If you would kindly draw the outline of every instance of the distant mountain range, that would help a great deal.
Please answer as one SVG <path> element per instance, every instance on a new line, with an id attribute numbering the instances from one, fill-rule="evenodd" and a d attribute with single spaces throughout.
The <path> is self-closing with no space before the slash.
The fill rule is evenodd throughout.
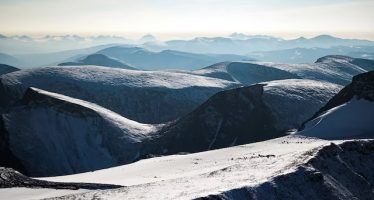
<path id="1" fill-rule="evenodd" d="M 317 47 L 309 48 L 297 48 L 280 50 L 272 51 L 261 51 L 249 53 L 248 56 L 257 60 L 280 63 L 309 63 L 313 62 L 319 58 L 328 55 L 343 55 L 358 58 L 362 58 L 374 60 L 374 46 L 334 46 L 329 48 L 321 48 Z"/>
<path id="2" fill-rule="evenodd" d="M 135 47 L 128 47 L 116 46 L 103 49 L 96 53 L 101 54 L 120 60 L 133 66 L 138 68 L 150 70 L 163 69 L 181 69 L 188 70 L 199 69 L 205 66 L 213 64 L 219 62 L 228 61 L 232 61 L 251 60 L 251 58 L 244 56 L 233 55 L 227 54 L 199 54 L 176 51 L 170 50 L 166 50 L 159 52 L 154 52 L 147 50 L 143 48 Z"/>
<path id="3" fill-rule="evenodd" d="M 226 37 L 198 37 L 188 40 L 179 40 L 161 41 L 152 35 L 148 34 L 137 40 L 131 40 L 118 36 L 104 36 L 106 35 L 85 37 L 75 35 L 55 36 L 46 36 L 38 38 L 34 38 L 27 36 L 4 36 L 0 37 L 0 52 L 8 54 L 16 58 L 25 68 L 40 66 L 52 65 L 64 62 L 73 62 L 72 58 L 80 58 L 104 49 L 103 47 L 118 46 L 122 46 L 136 48 L 140 48 L 148 52 L 134 54 L 130 56 L 117 54 L 115 58 L 123 58 L 128 57 L 127 60 L 135 59 L 131 65 L 146 69 L 154 69 L 162 64 L 161 68 L 164 69 L 176 64 L 174 57 L 178 54 L 187 54 L 191 53 L 209 56 L 213 54 L 218 54 L 242 56 L 263 61 L 290 63 L 308 63 L 313 61 L 320 57 L 328 55 L 343 55 L 361 58 L 374 59 L 374 42 L 369 40 L 349 39 L 345 39 L 327 35 L 322 35 L 311 38 L 284 39 L 282 38 L 264 35 L 248 35 L 240 33 L 234 33 Z M 197 60 L 196 56 L 187 55 L 178 64 L 187 65 L 187 57 Z M 153 67 L 148 63 L 143 63 L 151 58 L 156 62 Z M 107 51 L 108 55 L 102 52 L 102 54 L 113 57 L 113 52 Z M 16 66 L 15 63 L 4 63 L 0 56 L 0 63 L 8 64 Z M 96 51 L 87 51 L 84 53 L 83 49 L 96 49 Z M 162 55 L 149 55 L 153 53 L 160 53 Z M 143 62 L 136 62 L 136 59 L 142 59 Z M 192 61 L 189 64 L 195 65 L 196 63 Z M 205 58 L 204 59 L 210 60 L 213 58 Z M 163 63 L 169 62 L 167 66 Z M 158 60 L 163 58 L 163 62 Z M 204 63 L 200 60 L 199 64 Z M 139 66 L 133 64 L 138 63 Z"/>
<path id="4" fill-rule="evenodd" d="M 137 69 L 132 67 L 116 59 L 108 57 L 102 54 L 91 54 L 82 59 L 81 59 L 76 62 L 67 62 L 58 64 L 58 66 L 73 66 L 88 65 L 92 65 L 110 67 L 116 68 L 131 69 Z"/>
<path id="5" fill-rule="evenodd" d="M 247 54 L 251 52 L 264 51 L 272 51 L 299 48 L 330 48 L 336 46 L 374 46 L 374 42 L 369 40 L 347 39 L 338 38 L 328 35 L 322 35 L 308 39 L 303 37 L 288 40 L 269 36 L 248 36 L 235 34 L 230 37 L 215 37 L 211 38 L 207 37 L 198 37 L 191 40 L 177 40 L 167 41 L 162 45 L 147 45 L 151 49 L 168 49 L 199 53 L 210 53 L 225 54 L 229 53 L 234 54 Z"/>

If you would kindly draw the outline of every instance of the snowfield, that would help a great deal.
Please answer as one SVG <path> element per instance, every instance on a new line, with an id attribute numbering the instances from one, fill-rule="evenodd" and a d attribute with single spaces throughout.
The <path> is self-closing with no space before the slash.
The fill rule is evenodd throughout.
<path id="1" fill-rule="evenodd" d="M 62 199 L 90 199 L 94 198 L 107 199 L 190 199 L 215 195 L 224 199 L 231 199 L 239 196 L 256 199 L 255 194 L 261 195 L 261 191 L 266 192 L 265 184 L 276 184 L 280 181 L 290 184 L 287 177 L 291 177 L 289 181 L 294 181 L 292 176 L 300 175 L 299 180 L 292 184 L 300 189 L 304 188 L 307 195 L 303 197 L 292 189 L 290 193 L 283 191 L 277 191 L 276 185 L 265 194 L 270 197 L 278 194 L 281 199 L 298 199 L 318 199 L 331 192 L 341 199 L 348 199 L 353 197 L 357 191 L 352 192 L 352 188 L 347 187 L 351 182 L 357 184 L 359 177 L 354 177 L 354 170 L 363 170 L 354 164 L 359 160 L 373 155 L 373 141 L 358 141 L 345 144 L 344 141 L 329 141 L 303 137 L 294 135 L 262 142 L 193 154 L 168 156 L 144 160 L 131 164 L 87 173 L 58 177 L 43 178 L 43 180 L 62 182 L 84 182 L 117 184 L 127 186 L 123 188 L 99 191 L 93 191 L 65 196 Z M 327 171 L 321 171 L 318 164 L 326 164 L 328 169 L 346 170 L 338 173 L 344 173 L 351 178 L 348 182 Z M 349 164 L 357 167 L 344 168 L 344 165 L 335 161 L 335 156 L 341 155 L 343 160 L 350 158 Z M 370 169 L 374 163 L 370 158 L 366 163 L 362 163 L 364 169 Z M 361 172 L 369 176 L 368 181 L 374 181 L 373 175 L 370 170 Z M 326 190 L 315 190 L 314 184 L 322 185 Z M 361 191 L 367 191 L 367 185 L 361 185 Z M 332 142 L 339 144 L 343 143 L 342 147 L 330 143 Z M 361 145 L 362 150 L 353 148 Z M 350 150 L 343 150 L 344 145 Z M 372 192 L 368 197 L 373 197 Z M 326 184 L 331 186 L 325 188 Z M 246 188 L 243 193 L 242 188 Z M 359 153 L 363 151 L 367 153 Z"/>

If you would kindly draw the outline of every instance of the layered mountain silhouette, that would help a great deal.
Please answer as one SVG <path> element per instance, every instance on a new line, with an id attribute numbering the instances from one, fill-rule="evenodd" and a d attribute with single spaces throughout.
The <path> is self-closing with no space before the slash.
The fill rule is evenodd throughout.
<path id="1" fill-rule="evenodd" d="M 184 52 L 180 51 L 166 50 L 159 52 L 155 52 L 147 50 L 143 48 L 135 47 L 129 47 L 117 46 L 104 49 L 97 52 L 97 53 L 106 55 L 142 69 L 152 70 L 155 69 L 184 69 L 188 70 L 201 68 L 205 66 L 224 61 L 234 61 L 247 60 L 251 58 L 244 56 L 225 54 L 227 55 L 203 54 L 197 54 Z"/>
<path id="2" fill-rule="evenodd" d="M 297 48 L 287 49 L 272 51 L 266 51 L 252 52 L 247 55 L 255 59 L 269 62 L 282 63 L 309 63 L 313 62 L 319 58 L 328 55 L 343 55 L 358 58 L 370 59 L 373 60 L 374 58 L 374 46 L 333 46 L 335 47 L 325 48 L 316 47 L 310 48 Z"/>
<path id="3" fill-rule="evenodd" d="M 130 66 L 120 61 L 109 57 L 102 54 L 92 54 L 85 57 L 85 58 L 76 62 L 67 62 L 58 64 L 58 66 L 70 66 L 89 65 L 93 65 L 111 67 L 115 68 L 132 69 L 137 69 L 135 68 Z"/>

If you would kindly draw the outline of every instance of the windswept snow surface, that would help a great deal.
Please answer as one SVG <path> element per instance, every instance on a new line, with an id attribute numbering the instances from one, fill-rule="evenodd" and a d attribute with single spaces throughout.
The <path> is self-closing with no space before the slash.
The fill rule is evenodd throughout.
<path id="1" fill-rule="evenodd" d="M 297 134 L 308 136 L 326 139 L 339 139 L 362 138 L 374 138 L 374 102 L 368 101 L 364 99 L 357 100 L 359 99 L 354 98 L 350 101 L 342 105 L 332 108 L 316 118 L 306 123 L 304 130 L 303 130 Z"/>
<path id="2" fill-rule="evenodd" d="M 127 118 L 144 123 L 162 123 L 176 118 L 191 111 L 198 105 L 206 100 L 212 95 L 221 90 L 233 87 L 238 84 L 224 80 L 179 72 L 161 71 L 147 71 L 118 69 L 94 66 L 71 66 L 67 67 L 50 67 L 24 70 L 1 76 L 0 93 L 3 97 L 0 100 L 1 106 L 8 106 L 13 104 L 21 98 L 28 87 L 34 87 L 49 91 L 92 102 L 111 110 Z"/>
<path id="3" fill-rule="evenodd" d="M 314 158 L 319 151 L 324 147 L 329 145 L 331 141 L 322 140 L 293 135 L 257 143 L 186 155 L 177 155 L 148 159 L 127 165 L 87 173 L 58 177 L 43 178 L 43 180 L 62 182 L 84 182 L 117 184 L 127 186 L 123 188 L 100 191 L 94 191 L 73 195 L 64 196 L 63 199 L 90 199 L 94 198 L 107 199 L 191 199 L 234 190 L 242 187 L 255 188 L 264 183 L 268 183 L 280 176 L 286 176 L 281 180 L 286 180 L 287 174 L 298 173 L 299 167 Z M 334 155 L 335 151 L 326 151 L 327 155 Z M 289 195 L 298 195 L 296 192 Z M 269 195 L 276 195 L 270 192 Z M 305 188 L 309 194 L 311 192 Z M 341 193 L 345 189 L 340 189 Z M 300 185 L 304 184 L 301 180 Z M 333 141 L 339 143 L 339 141 Z"/>
<path id="4" fill-rule="evenodd" d="M 305 161 L 309 156 L 302 156 L 302 154 L 315 148 L 319 148 L 329 142 L 322 140 L 308 139 L 300 137 L 285 137 L 277 139 L 235 147 L 186 155 L 175 155 L 143 160 L 127 165 L 91 172 L 66 176 L 45 178 L 43 180 L 62 182 L 77 182 L 106 183 L 129 186 L 125 189 L 113 190 L 105 192 L 96 192 L 88 193 L 81 197 L 90 198 L 96 193 L 105 199 L 189 199 L 247 185 L 254 185 L 268 180 L 277 175 L 293 171 L 295 166 Z"/>

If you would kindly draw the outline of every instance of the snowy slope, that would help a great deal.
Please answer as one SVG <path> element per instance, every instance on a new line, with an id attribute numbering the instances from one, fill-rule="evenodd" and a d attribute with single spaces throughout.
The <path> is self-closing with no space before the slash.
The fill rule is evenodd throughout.
<path id="1" fill-rule="evenodd" d="M 156 71 L 149 71 L 131 70 L 92 66 L 67 66 L 63 67 L 50 67 L 25 70 L 2 76 L 0 80 L 0 104 L 4 107 L 12 105 L 22 98 L 22 96 L 28 87 L 34 87 L 88 101 L 95 103 L 111 110 L 129 119 L 146 123 L 159 123 L 169 121 L 187 113 L 203 102 L 215 93 L 224 89 L 232 87 L 239 84 L 219 79 L 189 74 L 182 72 Z"/>
<path id="2" fill-rule="evenodd" d="M 210 77 L 218 78 L 230 81 L 234 81 L 240 83 L 244 85 L 248 85 L 266 81 L 268 81 L 285 79 L 289 79 L 300 78 L 293 74 L 286 71 L 280 70 L 279 69 L 256 64 L 251 63 L 247 62 L 221 62 L 223 63 L 218 63 L 211 66 L 206 67 L 202 69 L 193 71 L 193 74 L 197 74 Z"/>
<path id="3" fill-rule="evenodd" d="M 310 118 L 316 112 L 334 95 L 340 90 L 341 86 L 331 83 L 297 79 L 287 79 L 289 80 L 272 81 L 225 91 L 217 93 L 196 109 L 187 115 L 162 127 L 157 133 L 159 136 L 150 138 L 150 142 L 146 140 L 145 152 L 153 152 L 159 154 L 174 154 L 180 152 L 194 152 L 203 151 L 265 140 L 286 135 L 288 130 L 293 129 L 298 129 L 304 121 Z"/>
<path id="4" fill-rule="evenodd" d="M 259 63 L 261 64 L 273 67 L 287 71 L 306 79 L 321 80 L 343 85 L 346 85 L 350 83 L 352 77 L 358 74 L 366 72 L 374 69 L 374 61 L 370 60 L 360 59 L 351 58 L 346 56 L 327 56 L 319 59 L 314 63 L 310 64 L 285 64 L 263 63 Z"/>
<path id="5" fill-rule="evenodd" d="M 374 181 L 374 177 L 371 168 L 374 163 L 370 157 L 374 155 L 373 141 L 358 141 L 333 144 L 329 141 L 290 136 L 267 141 L 223 149 L 187 155 L 176 155 L 144 160 L 131 164 L 113 168 L 80 174 L 58 177 L 43 178 L 42 180 L 68 182 L 83 182 L 119 184 L 127 187 L 112 190 L 96 191 L 65 196 L 64 199 L 90 199 L 94 198 L 107 199 L 192 199 L 202 197 L 225 199 L 238 199 L 242 198 L 253 199 L 271 197 L 275 199 L 319 199 L 324 198 L 333 199 L 374 198 L 371 185 Z"/>
<path id="6" fill-rule="evenodd" d="M 155 131 L 155 126 L 142 124 L 125 118 L 111 111 L 92 103 L 58 94 L 49 92 L 34 88 L 30 88 L 26 92 L 21 104 L 13 108 L 1 116 L 0 134 L 2 141 L 0 150 L 1 158 L 1 162 L 8 162 L 4 155 L 11 152 L 13 159 L 19 162 L 17 164 L 23 166 L 11 166 L 17 167 L 27 174 L 35 176 L 40 176 L 64 174 L 70 174 L 104 168 L 126 163 L 132 162 L 137 159 L 141 146 L 141 142 L 150 132 Z"/>
<path id="7" fill-rule="evenodd" d="M 302 135 L 321 138 L 326 139 L 339 139 L 362 138 L 374 138 L 374 103 L 366 100 L 356 100 L 356 99 L 349 102 L 331 109 L 314 119 L 305 124 L 304 130 L 298 133 Z"/>
<path id="8" fill-rule="evenodd" d="M 359 138 L 374 138 L 374 131 L 374 71 L 370 71 L 353 77 L 352 83 L 345 87 L 336 95 L 322 108 L 315 114 L 313 118 L 306 122 L 303 130 L 299 132 L 299 134 L 321 138 L 332 139 Z"/>

